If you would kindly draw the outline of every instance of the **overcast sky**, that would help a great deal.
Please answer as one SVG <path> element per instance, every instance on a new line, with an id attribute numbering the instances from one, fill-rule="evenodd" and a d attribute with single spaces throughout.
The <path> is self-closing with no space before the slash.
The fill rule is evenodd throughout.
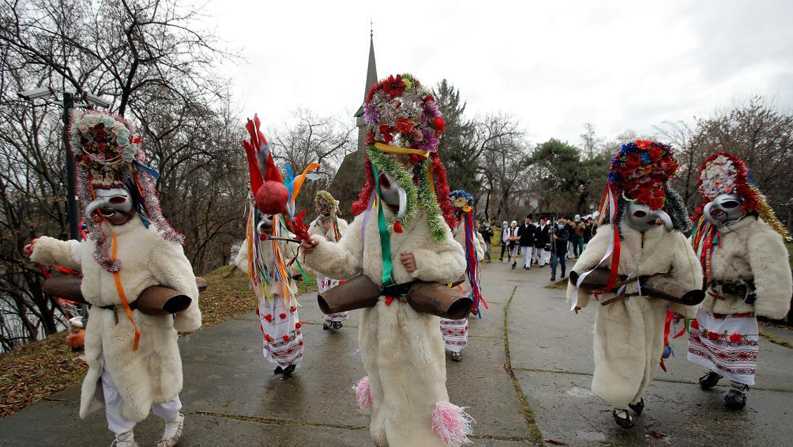
<path id="1" fill-rule="evenodd" d="M 508 113 L 516 117 L 534 143 L 555 137 L 579 144 L 584 122 L 591 122 L 600 136 L 610 138 L 628 129 L 645 134 L 664 121 L 691 120 L 695 116 L 709 116 L 761 93 L 785 110 L 793 109 L 793 1 L 547 1 L 361 1 L 240 1 L 210 0 L 204 9 L 206 27 L 217 35 L 225 47 L 243 54 L 244 62 L 224 65 L 222 73 L 231 80 L 231 89 L 238 110 L 248 116 L 257 111 L 270 127 L 278 127 L 300 106 L 324 115 L 350 116 L 362 101 L 368 52 L 370 18 L 374 23 L 374 42 L 379 76 L 409 71 L 427 86 L 446 78 L 461 91 L 471 114 Z"/>

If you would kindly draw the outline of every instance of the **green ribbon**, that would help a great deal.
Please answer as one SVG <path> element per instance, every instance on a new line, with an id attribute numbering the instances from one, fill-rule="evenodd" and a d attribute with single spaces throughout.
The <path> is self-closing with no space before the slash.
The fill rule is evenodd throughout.
<path id="1" fill-rule="evenodd" d="M 378 227 L 381 246 L 382 268 L 382 286 L 385 287 L 395 284 L 393 277 L 393 267 L 391 254 L 390 233 L 388 226 L 385 220 L 378 170 L 376 166 L 372 164 L 373 173 L 375 180 L 375 185 L 377 194 L 378 222 Z"/>

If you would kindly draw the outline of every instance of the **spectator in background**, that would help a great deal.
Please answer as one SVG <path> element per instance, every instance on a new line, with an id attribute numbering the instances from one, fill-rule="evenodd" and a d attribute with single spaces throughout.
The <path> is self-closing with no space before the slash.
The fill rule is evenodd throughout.
<path id="1" fill-rule="evenodd" d="M 550 257 L 550 249 L 549 228 L 548 219 L 541 216 L 539 225 L 535 229 L 534 249 L 533 254 L 536 263 L 541 267 L 549 263 Z"/>
<path id="2" fill-rule="evenodd" d="M 573 248 L 573 256 L 577 259 L 580 255 L 583 250 L 584 240 L 584 235 L 586 226 L 582 220 L 580 215 L 576 214 L 574 217 L 574 221 L 570 223 L 570 240 L 572 244 Z"/>
<path id="3" fill-rule="evenodd" d="M 596 226 L 591 216 L 587 216 L 585 219 L 584 224 L 583 243 L 585 248 L 594 235 Z"/>
<path id="4" fill-rule="evenodd" d="M 523 267 L 526 271 L 531 267 L 532 259 L 532 252 L 534 241 L 535 226 L 533 224 L 531 215 L 527 215 L 523 223 L 518 230 L 520 250 L 523 257 Z M 518 260 L 513 261 L 513 269 L 515 268 L 515 264 Z"/>
<path id="5" fill-rule="evenodd" d="M 515 259 L 516 261 L 518 254 L 519 242 L 518 227 L 517 222 L 513 220 L 510 224 L 508 230 L 509 234 L 508 239 L 508 263 Z M 514 269 L 516 265 L 513 261 L 512 268 Z"/>
<path id="6" fill-rule="evenodd" d="M 556 273 L 557 263 L 561 268 L 561 278 L 564 279 L 566 274 L 566 255 L 568 242 L 570 238 L 570 227 L 566 219 L 560 218 L 555 224 L 551 225 L 549 232 L 551 248 L 551 282 L 556 281 Z"/>
<path id="7" fill-rule="evenodd" d="M 479 232 L 482 237 L 482 239 L 485 243 L 485 259 L 488 263 L 491 262 L 491 249 L 492 251 L 491 243 L 493 234 L 493 230 L 491 226 L 489 221 L 485 220 L 480 226 L 477 222 Z"/>
<path id="8" fill-rule="evenodd" d="M 503 258 L 508 246 L 509 238 L 509 224 L 507 221 L 503 221 L 501 231 L 501 247 L 500 262 L 503 262 Z"/>

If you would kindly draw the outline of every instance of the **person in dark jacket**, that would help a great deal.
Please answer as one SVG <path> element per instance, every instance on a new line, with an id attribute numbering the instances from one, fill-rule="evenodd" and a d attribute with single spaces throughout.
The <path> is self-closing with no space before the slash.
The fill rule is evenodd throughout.
<path id="1" fill-rule="evenodd" d="M 531 254 L 533 248 L 536 228 L 532 221 L 531 215 L 527 215 L 523 223 L 518 230 L 520 250 L 523 256 L 523 269 L 528 270 L 531 266 L 532 258 Z M 517 260 L 515 260 L 512 267 L 514 270 Z"/>
<path id="2" fill-rule="evenodd" d="M 561 278 L 564 279 L 566 274 L 566 257 L 568 242 L 570 238 L 570 231 L 566 219 L 559 219 L 552 224 L 549 232 L 551 248 L 551 282 L 555 281 L 556 277 L 556 268 L 558 263 L 561 268 Z"/>
<path id="3" fill-rule="evenodd" d="M 550 240 L 549 235 L 550 225 L 547 218 L 541 216 L 539 224 L 535 227 L 534 240 L 534 247 L 533 254 L 534 262 L 541 267 L 549 263 L 550 257 Z"/>
<path id="4" fill-rule="evenodd" d="M 492 247 L 491 245 L 493 233 L 493 230 L 489 221 L 485 220 L 478 228 L 479 232 L 482 236 L 482 239 L 485 243 L 485 259 L 488 263 L 491 262 L 491 251 Z"/>

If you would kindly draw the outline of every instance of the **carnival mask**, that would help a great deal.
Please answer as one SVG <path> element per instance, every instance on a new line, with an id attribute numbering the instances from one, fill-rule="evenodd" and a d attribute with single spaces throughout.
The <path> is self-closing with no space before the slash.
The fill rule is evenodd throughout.
<path id="1" fill-rule="evenodd" d="M 639 203 L 631 202 L 625 210 L 624 219 L 631 228 L 643 233 L 662 224 L 669 232 L 674 228 L 670 217 L 664 210 L 654 210 L 647 206 Z"/>
<path id="2" fill-rule="evenodd" d="M 271 234 L 273 227 L 274 215 L 270 214 L 264 214 L 257 211 L 258 222 L 256 230 L 258 234 Z"/>
<path id="3" fill-rule="evenodd" d="M 740 197 L 734 194 L 721 194 L 705 205 L 703 212 L 706 219 L 715 226 L 719 227 L 729 225 L 739 221 L 747 214 L 743 207 Z"/>
<path id="4" fill-rule="evenodd" d="M 96 198 L 86 206 L 85 213 L 86 218 L 92 220 L 106 220 L 112 225 L 122 225 L 128 222 L 132 217 L 133 203 L 129 192 L 123 188 L 109 188 L 105 189 L 96 189 L 95 194 Z"/>
<path id="5" fill-rule="evenodd" d="M 382 172 L 379 177 L 380 191 L 380 196 L 385 203 L 393 207 L 398 207 L 397 217 L 401 217 L 405 214 L 407 206 L 407 195 L 404 189 L 399 186 L 393 178 L 384 172 Z"/>

